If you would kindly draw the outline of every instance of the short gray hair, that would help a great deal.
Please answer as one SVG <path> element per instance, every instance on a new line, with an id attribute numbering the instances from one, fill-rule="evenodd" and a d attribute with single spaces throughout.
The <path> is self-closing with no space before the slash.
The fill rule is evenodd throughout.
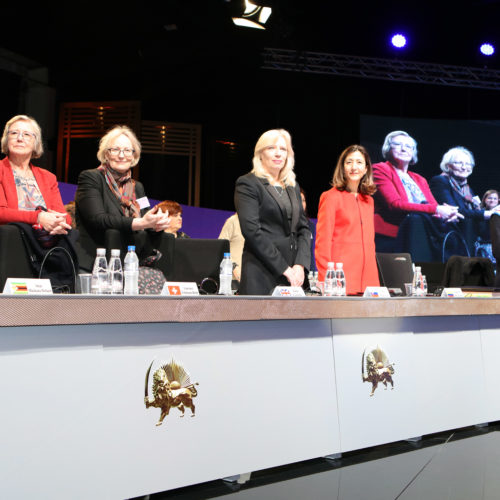
<path id="1" fill-rule="evenodd" d="M 116 125 L 111 129 L 100 139 L 99 148 L 97 155 L 98 160 L 103 164 L 107 163 L 107 151 L 111 142 L 112 142 L 120 136 L 125 135 L 131 142 L 134 150 L 133 157 L 134 158 L 131 164 L 131 168 L 138 164 L 141 153 L 141 145 L 135 134 L 128 126 L 122 125 Z"/>
<path id="2" fill-rule="evenodd" d="M 35 136 L 35 140 L 32 153 L 31 158 L 38 158 L 42 156 L 43 152 L 42 134 L 41 129 L 35 119 L 27 115 L 16 115 L 7 122 L 4 128 L 3 135 L 1 141 L 1 151 L 8 156 L 9 155 L 8 142 L 8 133 L 12 125 L 19 121 L 24 121 L 30 123 L 33 128 Z"/>
<path id="3" fill-rule="evenodd" d="M 472 152 L 465 148 L 461 146 L 456 146 L 447 151 L 443 156 L 442 160 L 440 164 L 440 167 L 443 172 L 448 173 L 449 171 L 449 166 L 452 162 L 457 153 L 463 153 L 469 156 L 471 165 L 471 172 L 475 165 L 475 161 Z"/>
<path id="4" fill-rule="evenodd" d="M 393 131 L 388 134 L 385 139 L 382 148 L 382 155 L 384 159 L 389 159 L 390 155 L 391 146 L 392 140 L 394 137 L 402 135 L 407 137 L 411 139 L 414 144 L 414 148 L 412 158 L 410 162 L 411 165 L 416 164 L 418 160 L 417 142 L 407 132 L 403 131 Z"/>

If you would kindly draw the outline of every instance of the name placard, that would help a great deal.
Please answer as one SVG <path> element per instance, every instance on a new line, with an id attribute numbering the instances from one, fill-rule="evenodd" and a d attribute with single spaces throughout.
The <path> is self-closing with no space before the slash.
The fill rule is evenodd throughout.
<path id="1" fill-rule="evenodd" d="M 198 285 L 194 282 L 165 282 L 162 290 L 161 295 L 174 296 L 190 296 L 199 295 Z"/>
<path id="2" fill-rule="evenodd" d="M 363 296 L 363 297 L 380 298 L 390 298 L 390 294 L 388 289 L 386 288 L 388 287 L 378 287 L 368 286 L 365 290 Z"/>
<path id="3" fill-rule="evenodd" d="M 464 297 L 464 294 L 461 288 L 444 288 L 441 294 L 441 297 Z"/>
<path id="4" fill-rule="evenodd" d="M 301 287 L 283 286 L 277 286 L 273 291 L 272 296 L 289 297 L 304 297 L 305 295 L 304 291 Z"/>
<path id="5" fill-rule="evenodd" d="M 12 295 L 49 295 L 53 294 L 50 279 L 41 279 L 19 278 L 7 278 L 3 290 L 3 294 Z"/>

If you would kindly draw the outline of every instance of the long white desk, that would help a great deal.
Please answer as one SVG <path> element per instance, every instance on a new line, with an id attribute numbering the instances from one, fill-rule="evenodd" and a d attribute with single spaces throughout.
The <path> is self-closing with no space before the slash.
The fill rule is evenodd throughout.
<path id="1" fill-rule="evenodd" d="M 0 424 L 0 498 L 128 498 L 279 465 L 500 419 L 500 394 L 496 387 L 497 360 L 500 353 L 500 299 L 411 299 L 207 297 L 193 298 L 63 296 L 39 297 L 0 297 L 0 393 L 2 400 Z M 154 370 L 173 358 L 185 367 L 197 389 L 195 418 L 187 407 L 185 417 L 174 407 L 159 427 L 160 408 L 144 406 L 145 376 L 152 361 L 149 390 Z M 372 383 L 362 381 L 362 355 L 379 346 L 394 364 L 394 390 L 380 383 L 371 397 Z"/>

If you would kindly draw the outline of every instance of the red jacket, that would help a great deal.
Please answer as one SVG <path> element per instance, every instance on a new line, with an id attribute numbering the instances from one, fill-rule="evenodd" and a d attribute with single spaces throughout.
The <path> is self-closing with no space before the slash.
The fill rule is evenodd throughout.
<path id="1" fill-rule="evenodd" d="M 424 177 L 408 170 L 408 173 L 422 191 L 427 201 L 427 204 L 410 203 L 403 185 L 395 168 L 390 162 L 377 163 L 373 165 L 373 174 L 374 180 L 377 186 L 377 191 L 374 196 L 375 200 L 375 232 L 379 234 L 395 238 L 400 224 L 409 212 L 422 212 L 431 214 L 435 213 L 438 204 L 431 192 L 427 182 Z"/>
<path id="2" fill-rule="evenodd" d="M 379 286 L 379 281 L 375 255 L 374 228 L 374 202 L 371 196 L 360 194 L 356 197 L 351 193 L 333 188 L 321 195 L 319 206 L 316 234 L 315 254 L 319 280 L 323 282 L 328 262 L 342 262 L 346 278 L 347 294 L 363 293 L 367 286 Z"/>
<path id="3" fill-rule="evenodd" d="M 11 165 L 7 156 L 0 163 L 0 224 L 6 224 L 10 222 L 21 222 L 31 224 L 37 223 L 38 211 L 19 210 L 17 192 Z M 46 204 L 47 209 L 51 209 L 64 214 L 65 210 L 59 190 L 56 176 L 47 170 L 29 164 L 32 170 L 38 186 Z M 71 224 L 71 217 L 67 215 L 68 224 Z"/>

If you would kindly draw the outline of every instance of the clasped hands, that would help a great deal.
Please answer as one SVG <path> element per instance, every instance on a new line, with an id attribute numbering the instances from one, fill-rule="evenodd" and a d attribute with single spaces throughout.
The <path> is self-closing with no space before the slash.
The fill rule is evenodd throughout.
<path id="1" fill-rule="evenodd" d="M 71 226 L 67 222 L 66 218 L 68 214 L 58 212 L 51 209 L 46 210 L 48 211 L 43 211 L 39 212 L 38 218 L 38 222 L 48 233 L 52 235 L 63 234 L 68 234 L 68 231 L 71 230 Z"/>
<path id="2" fill-rule="evenodd" d="M 304 281 L 304 270 L 303 266 L 297 264 L 292 267 L 288 267 L 283 274 L 289 281 L 291 286 L 296 286 L 301 287 Z"/>
<path id="3" fill-rule="evenodd" d="M 156 206 L 152 208 L 152 209 L 145 213 L 143 217 L 137 219 L 140 225 L 139 229 L 152 229 L 157 232 L 163 231 L 169 227 L 171 220 L 169 216 L 168 210 L 164 212 Z"/>
<path id="4" fill-rule="evenodd" d="M 436 209 L 435 216 L 444 220 L 444 222 L 454 222 L 460 219 L 464 219 L 464 216 L 458 212 L 458 207 L 449 205 L 446 202 L 442 205 L 438 205 Z"/>

